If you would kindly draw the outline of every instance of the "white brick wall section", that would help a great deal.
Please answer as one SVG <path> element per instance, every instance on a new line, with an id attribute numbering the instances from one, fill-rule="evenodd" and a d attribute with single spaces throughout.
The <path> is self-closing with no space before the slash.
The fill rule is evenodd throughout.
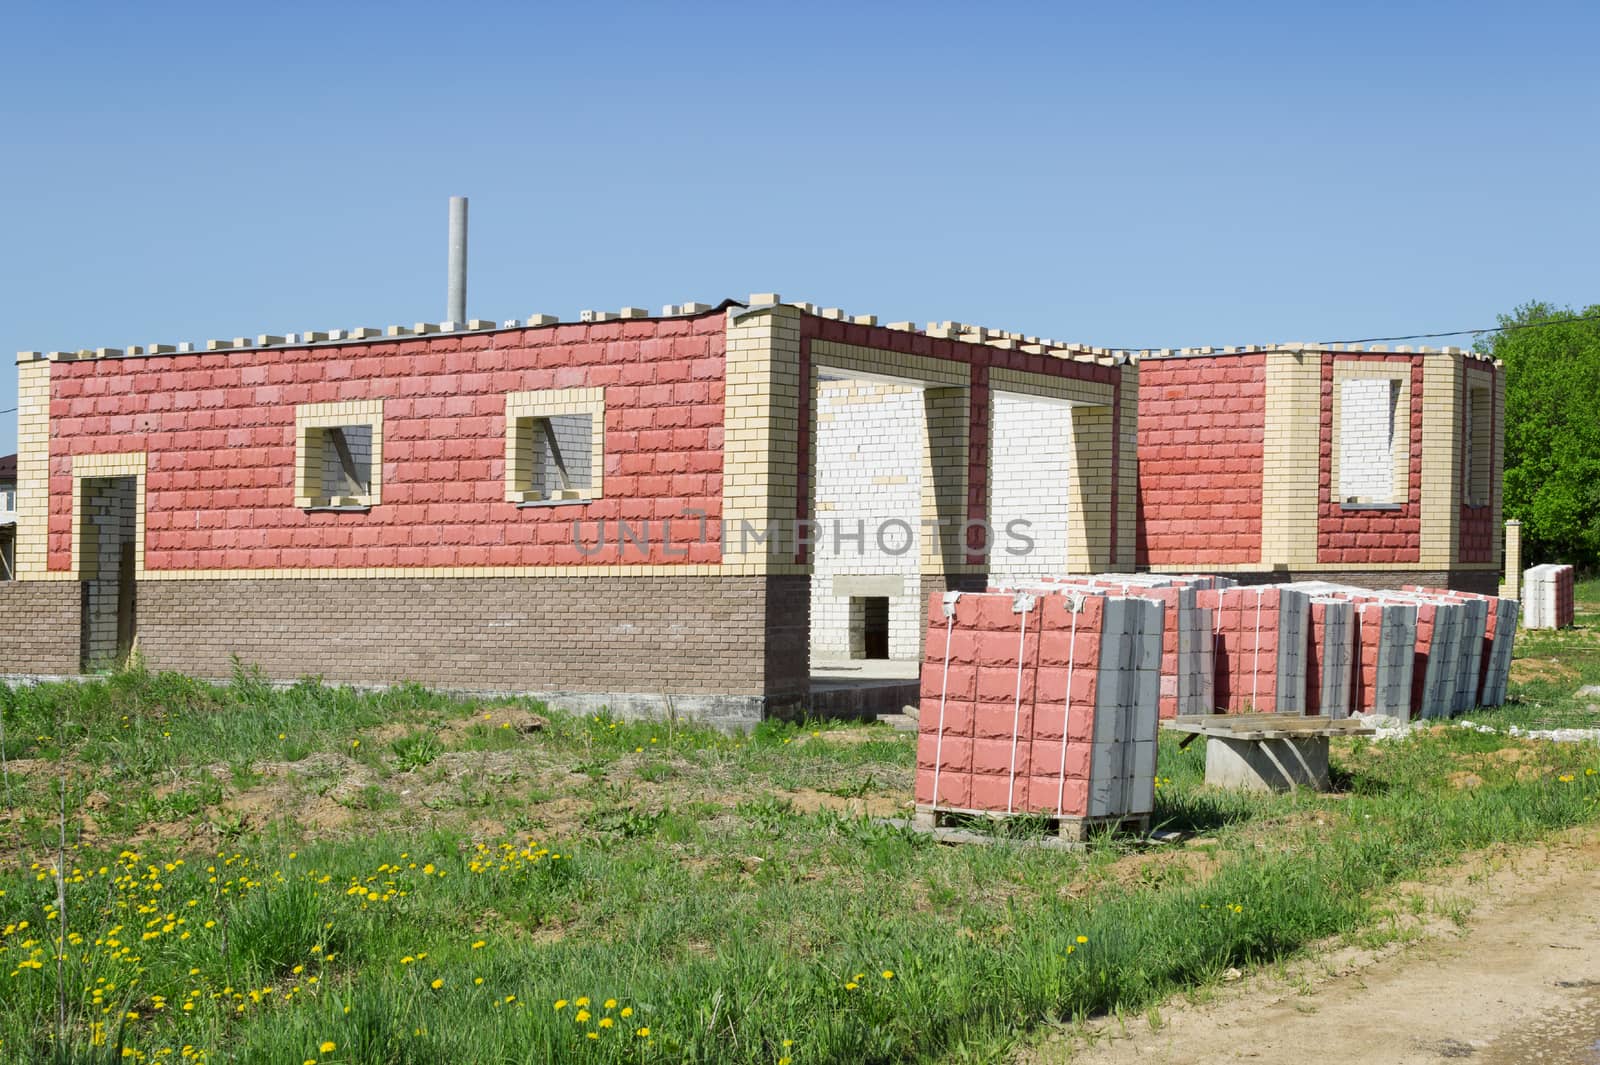
<path id="1" fill-rule="evenodd" d="M 1071 448 L 1071 406 L 1030 396 L 995 391 L 991 421 L 990 520 L 994 533 L 989 569 L 992 580 L 1065 573 L 1067 556 L 1068 497 Z M 1013 519 L 1029 522 L 1025 533 L 1035 541 L 1029 554 L 1013 555 L 1006 551 L 1008 543 L 1019 549 L 1026 545 L 1007 538 L 1006 527 Z"/>
<path id="2" fill-rule="evenodd" d="M 850 658 L 850 597 L 834 594 L 834 577 L 896 575 L 903 579 L 903 593 L 889 603 L 889 654 L 892 659 L 918 660 L 924 612 L 920 581 L 921 473 L 926 421 L 921 387 L 861 380 L 824 380 L 819 383 L 815 427 L 816 468 L 814 517 L 818 522 L 811 589 L 811 654 L 814 659 Z M 890 521 L 904 522 L 911 530 L 909 545 L 903 526 L 887 527 L 881 545 L 878 533 Z"/>
<path id="3" fill-rule="evenodd" d="M 1342 501 L 1357 500 L 1364 503 L 1393 503 L 1395 458 L 1394 435 L 1395 407 L 1398 390 L 1395 382 L 1387 378 L 1344 380 L 1340 396 L 1341 405 L 1338 498 Z"/>

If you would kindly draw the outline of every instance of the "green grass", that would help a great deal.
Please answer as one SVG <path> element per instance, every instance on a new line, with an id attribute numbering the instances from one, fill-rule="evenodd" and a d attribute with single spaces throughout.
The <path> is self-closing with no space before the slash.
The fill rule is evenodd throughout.
<path id="1" fill-rule="evenodd" d="M 1423 731 L 1402 743 L 1343 742 L 1333 757 L 1343 795 L 1252 796 L 1203 788 L 1204 749 L 1162 741 L 1157 820 L 1189 837 L 1158 849 L 1106 838 L 1079 855 L 1008 843 L 952 849 L 876 820 L 909 800 L 913 739 L 879 726 L 768 723 L 747 736 L 448 698 L 411 687 L 370 694 L 306 683 L 278 691 L 244 670 L 226 687 L 135 671 L 77 684 L 0 691 L 9 772 L 0 893 L 0 1059 L 8 1061 L 182 1061 L 185 1048 L 211 1062 L 806 1062 L 995 1061 L 1045 1023 L 1109 1012 L 1149 1016 L 1167 993 L 1207 987 L 1230 968 L 1276 963 L 1329 936 L 1395 936 L 1389 887 L 1486 845 L 1524 842 L 1600 818 L 1600 747 L 1535 744 L 1458 729 Z M 1473 715 L 1483 723 L 1546 726 L 1587 714 L 1571 690 L 1600 680 L 1592 612 L 1575 632 L 1524 639 L 1518 662 L 1556 657 L 1560 674 L 1517 683 L 1513 707 Z M 62 790 L 68 810 L 64 1040 L 56 1042 L 55 853 Z M 1580 591 L 1591 610 L 1600 587 Z"/>

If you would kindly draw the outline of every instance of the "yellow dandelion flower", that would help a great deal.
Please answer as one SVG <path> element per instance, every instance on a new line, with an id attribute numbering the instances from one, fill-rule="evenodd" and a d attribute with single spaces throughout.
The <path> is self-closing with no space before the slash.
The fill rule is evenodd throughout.
<path id="1" fill-rule="evenodd" d="M 641 1038 L 647 1038 L 651 1033 L 651 1029 L 647 1026 L 641 1027 L 636 1031 L 636 1035 Z"/>
<path id="2" fill-rule="evenodd" d="M 620 1011 L 620 1015 L 624 1018 L 631 1017 L 634 1011 L 633 1011 L 632 1007 L 625 1007 Z"/>
<path id="3" fill-rule="evenodd" d="M 574 1004 L 579 1007 L 586 1007 L 590 1005 L 590 999 L 585 995 L 574 1000 Z"/>
<path id="4" fill-rule="evenodd" d="M 592 1031 L 586 1032 L 586 1037 L 591 1040 L 598 1040 L 599 1036 L 598 1032 Z"/>
<path id="5" fill-rule="evenodd" d="M 564 999 L 555 1000 L 554 1009 L 557 1011 L 563 1010 L 568 1004 L 568 1000 Z"/>
<path id="6" fill-rule="evenodd" d="M 886 969 L 882 971 L 881 976 L 885 980 L 892 980 L 896 974 L 891 970 Z"/>
<path id="7" fill-rule="evenodd" d="M 604 1008 L 609 1010 L 615 1008 L 617 1004 L 617 1000 L 613 998 L 609 998 L 604 1003 Z"/>
<path id="8" fill-rule="evenodd" d="M 589 1010 L 579 1009 L 574 1018 L 576 1022 L 581 1023 L 587 1022 L 591 1017 Z"/>
<path id="9" fill-rule="evenodd" d="M 430 983 L 431 988 L 435 990 L 442 988 L 444 981 L 440 978 L 436 978 Z"/>
<path id="10" fill-rule="evenodd" d="M 486 944 L 482 939 L 471 943 L 471 949 L 475 950 L 483 948 Z"/>
<path id="11" fill-rule="evenodd" d="M 599 1027 L 605 1029 L 611 1028 L 614 1024 L 614 1020 L 609 1017 L 603 1017 L 597 1022 Z"/>
<path id="12" fill-rule="evenodd" d="M 324 1054 L 333 1053 L 337 1048 L 336 1042 L 330 1041 L 325 1041 L 319 1045 L 319 1051 Z"/>

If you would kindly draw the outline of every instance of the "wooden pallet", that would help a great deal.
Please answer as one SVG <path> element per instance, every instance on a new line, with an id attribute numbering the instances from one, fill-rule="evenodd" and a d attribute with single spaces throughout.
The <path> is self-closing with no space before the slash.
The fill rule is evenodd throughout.
<path id="1" fill-rule="evenodd" d="M 1001 823 L 1008 821 L 1043 825 L 1047 833 L 1064 842 L 1076 845 L 1084 844 L 1097 833 L 1127 831 L 1143 836 L 1149 833 L 1150 818 L 1148 814 L 1081 817 L 1046 815 L 1023 813 L 1008 814 L 1004 812 L 944 807 L 936 808 L 920 804 L 916 808 L 911 824 L 915 830 L 945 836 L 954 842 L 963 841 L 955 837 L 975 819 Z"/>
<path id="2" fill-rule="evenodd" d="M 1308 739 L 1375 735 L 1375 728 L 1365 719 L 1353 717 L 1337 719 L 1323 717 L 1285 713 L 1222 714 L 1182 716 L 1161 721 L 1161 727 L 1166 730 L 1187 733 L 1179 747 L 1186 747 L 1201 735 L 1241 740 Z"/>

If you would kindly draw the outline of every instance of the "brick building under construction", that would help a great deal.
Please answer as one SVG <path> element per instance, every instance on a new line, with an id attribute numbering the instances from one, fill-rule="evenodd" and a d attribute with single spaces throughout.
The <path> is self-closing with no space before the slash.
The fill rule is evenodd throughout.
<path id="1" fill-rule="evenodd" d="M 150 668 L 226 677 L 236 656 L 272 677 L 534 693 L 568 705 L 746 723 L 808 705 L 816 663 L 917 660 L 928 596 L 1025 575 L 1143 570 L 1224 572 L 1245 581 L 1321 578 L 1378 586 L 1417 582 L 1493 592 L 1499 570 L 1503 371 L 1461 350 L 1332 351 L 1305 345 L 1169 352 L 1103 351 L 950 322 L 921 329 L 764 296 L 720 304 L 585 314 L 582 321 L 467 322 L 213 341 L 203 345 L 20 355 L 15 580 L 0 586 L 0 673 L 66 676 L 137 653 Z"/>

